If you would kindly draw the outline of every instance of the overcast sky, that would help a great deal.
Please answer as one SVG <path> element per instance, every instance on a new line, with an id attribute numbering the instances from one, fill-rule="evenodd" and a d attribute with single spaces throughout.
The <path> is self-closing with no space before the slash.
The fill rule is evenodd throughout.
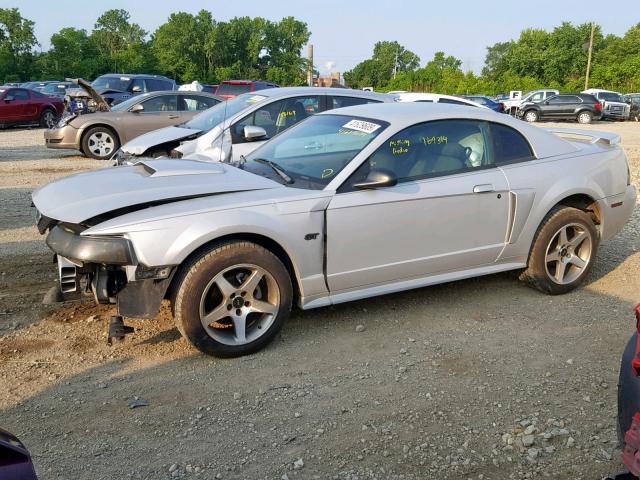
<path id="1" fill-rule="evenodd" d="M 482 67 L 487 46 L 517 37 L 522 29 L 531 27 L 550 29 L 564 20 L 578 23 L 597 21 L 607 33 L 621 35 L 640 19 L 640 0 L 540 0 L 525 2 L 514 0 L 455 0 L 432 2 L 425 0 L 364 1 L 356 0 L 270 0 L 219 1 L 215 0 L 182 0 L 178 2 L 165 2 L 157 0 L 97 0 L 81 2 L 77 0 L 0 0 L 0 7 L 18 7 L 24 16 L 34 21 L 36 34 L 43 50 L 48 49 L 50 36 L 63 27 L 70 26 L 91 30 L 97 17 L 108 8 L 123 8 L 130 12 L 132 20 L 151 33 L 167 19 L 170 13 L 181 10 L 196 13 L 201 9 L 210 10 L 216 20 L 227 20 L 235 16 L 260 16 L 274 20 L 290 15 L 306 22 L 312 34 L 311 41 L 314 46 L 316 67 L 323 73 L 331 70 L 344 72 L 370 56 L 375 42 L 381 40 L 396 40 L 420 56 L 421 65 L 433 57 L 434 52 L 441 50 L 462 60 L 464 70 L 471 69 L 478 72 Z"/>

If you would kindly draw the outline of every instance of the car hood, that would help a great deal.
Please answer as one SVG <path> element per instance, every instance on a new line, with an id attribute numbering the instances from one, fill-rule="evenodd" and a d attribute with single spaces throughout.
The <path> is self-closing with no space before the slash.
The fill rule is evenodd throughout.
<path id="1" fill-rule="evenodd" d="M 120 150 L 133 155 L 142 155 L 145 151 L 151 147 L 159 145 L 167 142 L 181 140 L 200 133 L 202 130 L 193 129 L 177 126 L 171 126 L 149 132 L 139 136 L 131 140 L 122 146 Z"/>
<path id="2" fill-rule="evenodd" d="M 95 102 L 97 111 L 110 111 L 111 109 L 109 105 L 101 94 L 96 91 L 90 84 L 81 78 L 73 79 L 67 78 L 64 80 L 78 84 Z"/>
<path id="3" fill-rule="evenodd" d="M 79 224 L 96 217 L 103 217 L 108 214 L 104 219 L 156 205 L 192 198 L 232 192 L 260 190 L 282 187 L 279 183 L 225 164 L 201 162 L 195 160 L 160 159 L 143 161 L 131 166 L 108 168 L 72 175 L 52 182 L 34 191 L 32 197 L 39 214 L 50 219 L 72 224 Z"/>

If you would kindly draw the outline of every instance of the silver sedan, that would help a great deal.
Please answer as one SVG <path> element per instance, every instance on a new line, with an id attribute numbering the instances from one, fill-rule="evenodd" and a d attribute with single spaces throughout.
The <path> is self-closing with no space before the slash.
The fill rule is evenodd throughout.
<path id="1" fill-rule="evenodd" d="M 293 305 L 307 309 L 507 270 L 522 270 L 521 279 L 549 295 L 567 293 L 583 282 L 594 262 L 600 242 L 608 240 L 623 228 L 636 204 L 636 189 L 631 183 L 626 159 L 615 134 L 572 130 L 547 131 L 486 109 L 434 104 L 402 103 L 354 106 L 309 117 L 233 163 L 211 163 L 185 159 L 148 160 L 132 166 L 78 174 L 54 182 L 34 192 L 33 199 L 38 211 L 38 226 L 59 261 L 61 299 L 78 298 L 88 285 L 99 303 L 117 303 L 120 316 L 154 318 L 163 299 L 170 299 L 178 328 L 195 347 L 208 354 L 227 356 L 249 354 L 265 346 L 277 334 Z"/>

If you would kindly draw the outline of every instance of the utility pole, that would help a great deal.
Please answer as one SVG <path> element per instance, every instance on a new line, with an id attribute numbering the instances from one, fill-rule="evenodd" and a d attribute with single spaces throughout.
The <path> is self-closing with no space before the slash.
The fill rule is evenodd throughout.
<path id="1" fill-rule="evenodd" d="M 396 77 L 398 61 L 398 51 L 396 50 L 395 58 L 394 63 L 393 74 L 393 78 L 395 78 Z"/>
<path id="2" fill-rule="evenodd" d="M 595 27 L 595 23 L 593 21 L 591 24 L 591 31 L 589 44 L 588 51 L 588 59 L 586 72 L 585 83 L 585 90 L 589 89 L 588 88 L 590 72 L 592 56 L 593 43 Z"/>
<path id="3" fill-rule="evenodd" d="M 313 86 L 313 45 L 308 43 L 307 48 L 307 85 L 311 87 Z"/>

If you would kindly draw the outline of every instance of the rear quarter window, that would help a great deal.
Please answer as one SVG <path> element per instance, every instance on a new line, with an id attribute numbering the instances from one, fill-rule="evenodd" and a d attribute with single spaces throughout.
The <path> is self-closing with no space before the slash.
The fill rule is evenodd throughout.
<path id="1" fill-rule="evenodd" d="M 505 125 L 492 123 L 490 127 L 493 148 L 494 164 L 498 165 L 502 165 L 530 160 L 534 158 L 533 152 L 528 142 L 523 135 L 518 132 L 514 129 Z"/>

